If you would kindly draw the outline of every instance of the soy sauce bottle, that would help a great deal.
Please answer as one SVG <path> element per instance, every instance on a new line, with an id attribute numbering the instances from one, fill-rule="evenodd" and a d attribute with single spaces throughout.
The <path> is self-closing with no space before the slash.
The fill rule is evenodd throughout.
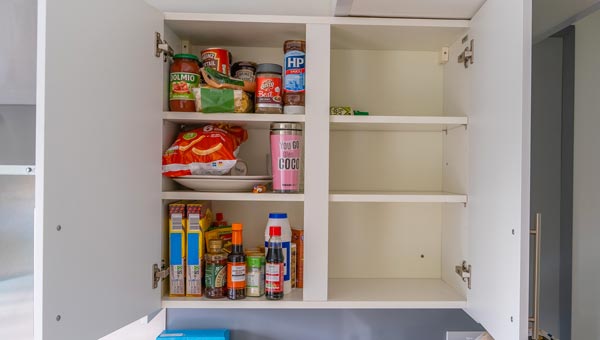
<path id="1" fill-rule="evenodd" d="M 246 265 L 242 242 L 242 224 L 234 223 L 232 226 L 232 250 L 227 259 L 227 297 L 232 300 L 244 299 L 246 296 Z"/>
<path id="2" fill-rule="evenodd" d="M 268 247 L 266 259 L 265 274 L 265 295 L 267 300 L 279 300 L 283 299 L 284 293 L 284 257 L 282 248 L 281 231 L 281 226 L 270 226 L 269 231 L 270 238 L 268 243 Z"/>

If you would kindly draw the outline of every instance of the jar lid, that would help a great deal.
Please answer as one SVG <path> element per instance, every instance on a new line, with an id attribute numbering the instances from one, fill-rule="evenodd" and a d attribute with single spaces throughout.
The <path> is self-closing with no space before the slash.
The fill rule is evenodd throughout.
<path id="1" fill-rule="evenodd" d="M 257 64 L 253 62 L 249 61 L 238 61 L 233 64 L 232 67 L 251 67 L 256 68 Z"/>
<path id="2" fill-rule="evenodd" d="M 302 126 L 300 123 L 288 122 L 273 122 L 275 123 L 271 123 L 270 128 L 272 130 L 293 130 L 302 131 Z"/>
<path id="3" fill-rule="evenodd" d="M 281 74 L 282 72 L 282 66 L 277 64 L 274 64 L 266 63 L 264 64 L 258 64 L 257 67 L 256 72 L 259 73 L 277 73 Z"/>
<path id="4" fill-rule="evenodd" d="M 208 248 L 211 249 L 217 249 L 219 250 L 223 248 L 223 240 L 221 239 L 212 239 L 208 241 Z"/>
<path id="5" fill-rule="evenodd" d="M 173 57 L 173 59 L 190 59 L 194 60 L 199 61 L 198 57 L 196 55 L 192 54 L 175 54 Z"/>

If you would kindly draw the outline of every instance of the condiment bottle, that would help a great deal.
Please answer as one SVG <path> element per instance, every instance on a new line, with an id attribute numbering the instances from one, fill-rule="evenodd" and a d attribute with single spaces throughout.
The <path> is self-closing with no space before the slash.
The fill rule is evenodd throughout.
<path id="1" fill-rule="evenodd" d="M 305 114 L 305 59 L 306 45 L 304 40 L 288 40 L 284 42 L 284 70 L 283 74 L 284 78 L 284 85 L 283 96 L 284 106 L 283 113 L 288 114 Z"/>
<path id="2" fill-rule="evenodd" d="M 255 113 L 283 113 L 282 103 L 282 67 L 277 64 L 258 64 L 256 71 L 255 109 Z"/>
<path id="3" fill-rule="evenodd" d="M 246 296 L 245 287 L 246 289 L 246 265 L 242 242 L 242 231 L 243 225 L 235 222 L 232 226 L 232 250 L 227 259 L 227 292 L 228 298 L 233 300 L 244 299 Z"/>
<path id="4" fill-rule="evenodd" d="M 284 266 L 284 293 L 286 294 L 290 293 L 292 289 L 291 282 L 291 243 L 292 233 L 287 213 L 281 213 L 276 212 L 270 213 L 265 230 L 265 256 L 268 252 L 268 243 L 270 239 L 270 226 L 280 226 L 283 252 Z"/>
<path id="5" fill-rule="evenodd" d="M 269 230 L 270 238 L 268 243 L 265 270 L 265 295 L 268 300 L 279 300 L 283 299 L 284 293 L 284 263 L 285 261 L 283 253 L 281 237 L 281 226 L 270 226 Z"/>
<path id="6" fill-rule="evenodd" d="M 223 250 L 223 240 L 219 239 L 210 239 L 208 246 L 208 253 L 205 257 L 206 261 L 205 278 L 205 296 L 209 298 L 225 298 L 225 287 L 227 279 L 227 259 L 228 255 Z"/>
<path id="7" fill-rule="evenodd" d="M 200 69 L 198 57 L 192 54 L 177 54 L 173 56 L 173 62 L 170 67 L 169 82 L 169 107 L 171 111 L 192 112 L 196 112 L 195 99 L 192 89 L 199 86 L 200 82 Z"/>

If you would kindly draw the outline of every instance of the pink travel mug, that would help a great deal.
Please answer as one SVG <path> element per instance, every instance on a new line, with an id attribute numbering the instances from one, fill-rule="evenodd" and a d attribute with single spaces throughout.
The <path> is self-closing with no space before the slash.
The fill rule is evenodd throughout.
<path id="1" fill-rule="evenodd" d="M 273 192 L 300 192 L 300 181 L 302 149 L 302 126 L 298 123 L 272 123 L 270 131 L 271 161 L 273 180 Z"/>

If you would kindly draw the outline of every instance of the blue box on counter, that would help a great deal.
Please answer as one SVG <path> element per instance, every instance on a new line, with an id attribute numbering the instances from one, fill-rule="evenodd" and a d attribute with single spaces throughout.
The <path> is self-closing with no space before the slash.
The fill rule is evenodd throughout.
<path id="1" fill-rule="evenodd" d="M 157 340 L 230 340 L 230 334 L 229 330 L 225 329 L 208 329 L 206 330 L 166 330 L 161 333 L 157 338 Z"/>

